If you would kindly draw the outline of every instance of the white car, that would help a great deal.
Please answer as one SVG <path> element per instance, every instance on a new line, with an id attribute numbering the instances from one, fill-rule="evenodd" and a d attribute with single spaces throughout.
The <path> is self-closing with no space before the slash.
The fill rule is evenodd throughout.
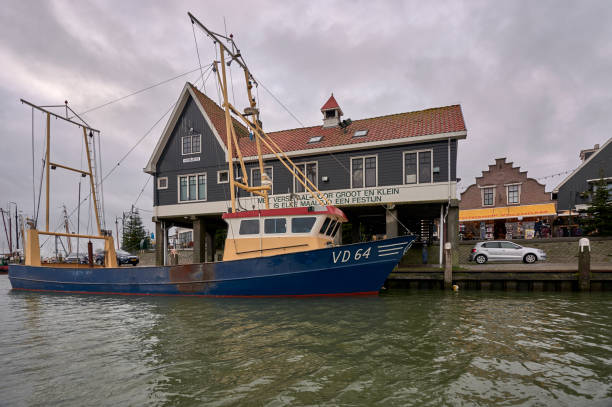
<path id="1" fill-rule="evenodd" d="M 483 264 L 489 261 L 522 261 L 526 263 L 533 263 L 546 260 L 546 253 L 540 249 L 521 246 L 515 243 L 508 241 L 487 241 L 477 243 L 472 249 L 469 257 L 469 261 L 474 261 L 479 264 Z"/>

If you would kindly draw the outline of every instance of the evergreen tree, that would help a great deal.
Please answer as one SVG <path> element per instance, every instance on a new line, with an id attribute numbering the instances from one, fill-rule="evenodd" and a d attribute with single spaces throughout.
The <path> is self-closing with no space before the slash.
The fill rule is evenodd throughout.
<path id="1" fill-rule="evenodd" d="M 585 220 L 584 225 L 584 229 L 586 233 L 592 233 L 598 235 L 607 236 L 612 235 L 612 201 L 610 196 L 610 192 L 607 187 L 607 183 L 602 174 L 601 178 L 598 182 L 594 191 L 589 193 L 592 198 L 590 207 L 585 211 L 588 216 Z"/>
<path id="2" fill-rule="evenodd" d="M 139 212 L 130 212 L 125 222 L 123 230 L 122 249 L 131 252 L 135 252 L 141 248 L 141 242 L 145 242 L 146 245 L 147 236 L 143 226 L 142 221 L 138 213 Z"/>

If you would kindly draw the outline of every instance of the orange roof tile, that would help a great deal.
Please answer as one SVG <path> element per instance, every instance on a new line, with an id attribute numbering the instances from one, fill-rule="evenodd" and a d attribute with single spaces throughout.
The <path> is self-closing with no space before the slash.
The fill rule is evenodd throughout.
<path id="1" fill-rule="evenodd" d="M 323 128 L 322 125 L 271 132 L 266 134 L 285 152 L 349 145 L 371 142 L 463 131 L 466 129 L 460 105 L 453 105 L 419 111 L 393 114 L 384 116 L 355 120 L 345 129 L 338 127 Z M 212 100 L 191 85 L 193 90 L 218 132 L 222 140 L 226 143 L 225 121 L 224 110 Z M 231 118 L 236 126 L 239 143 L 243 156 L 256 156 L 256 144 L 248 136 L 248 130 L 237 119 Z M 354 131 L 368 130 L 366 137 L 353 138 Z M 314 136 L 322 136 L 321 141 L 314 143 L 307 143 Z M 272 153 L 262 144 L 262 154 Z"/>

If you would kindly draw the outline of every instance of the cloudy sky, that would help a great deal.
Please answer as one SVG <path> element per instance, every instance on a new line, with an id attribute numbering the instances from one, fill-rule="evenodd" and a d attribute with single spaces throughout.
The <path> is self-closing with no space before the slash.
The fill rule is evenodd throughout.
<path id="1" fill-rule="evenodd" d="M 306 126 L 321 123 L 320 107 L 333 91 L 346 116 L 355 119 L 461 103 L 469 137 L 460 143 L 458 170 L 463 190 L 497 157 L 505 156 L 537 179 L 579 166 L 578 151 L 605 142 L 612 134 L 612 4 L 608 1 L 401 1 L 306 1 L 205 1 L 6 1 L 0 11 L 0 204 L 5 210 L 13 200 L 28 217 L 33 213 L 32 136 L 34 132 L 36 193 L 38 189 L 44 132 L 42 117 L 19 102 L 20 97 L 40 105 L 68 104 L 80 113 L 199 67 L 193 33 L 186 11 L 190 11 L 215 31 L 232 33 L 255 76 Z M 114 225 L 114 219 L 136 202 L 145 218 L 150 218 L 153 188 L 142 171 L 165 124 L 164 114 L 173 105 L 186 80 L 196 81 L 200 75 L 196 71 L 162 85 L 82 115 L 91 126 L 102 130 L 103 174 L 107 174 L 161 117 L 161 121 L 108 177 L 104 185 L 107 227 Z M 57 143 L 51 153 L 58 161 L 79 167 L 82 148 L 79 130 L 54 120 L 51 127 Z M 51 211 L 53 228 L 59 224 L 62 203 L 71 211 L 76 206 L 79 176 L 56 171 Z M 261 88 L 259 94 L 264 125 L 268 131 L 301 126 Z M 216 56 L 209 40 L 196 31 L 202 65 L 207 66 Z M 240 71 L 234 70 L 236 105 L 241 94 Z M 551 191 L 564 177 L 558 176 L 541 179 Z M 203 89 L 216 100 L 216 92 L 211 77 Z M 82 219 L 81 230 L 92 228 Z M 81 217 L 87 219 L 87 203 Z"/>

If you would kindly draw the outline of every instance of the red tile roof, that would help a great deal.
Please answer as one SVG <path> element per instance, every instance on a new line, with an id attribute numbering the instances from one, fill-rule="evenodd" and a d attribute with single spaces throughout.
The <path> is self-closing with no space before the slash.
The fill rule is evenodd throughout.
<path id="1" fill-rule="evenodd" d="M 454 132 L 466 131 L 465 125 L 460 105 L 453 105 L 419 111 L 394 114 L 366 119 L 355 120 L 345 129 L 338 127 L 323 128 L 322 125 L 266 133 L 284 152 L 350 145 L 356 144 Z M 224 110 L 212 100 L 191 86 L 223 141 L 226 143 Z M 243 156 L 256 156 L 256 143 L 250 140 L 247 129 L 237 120 L 232 118 L 236 126 L 239 143 Z M 366 137 L 352 138 L 353 134 L 359 130 L 368 130 Z M 314 136 L 322 136 L 321 142 L 307 143 Z M 262 144 L 262 154 L 272 153 Z"/>
<path id="2" fill-rule="evenodd" d="M 339 106 L 332 93 L 332 94 L 326 103 L 321 107 L 321 111 L 328 110 L 332 109 L 339 108 Z"/>

